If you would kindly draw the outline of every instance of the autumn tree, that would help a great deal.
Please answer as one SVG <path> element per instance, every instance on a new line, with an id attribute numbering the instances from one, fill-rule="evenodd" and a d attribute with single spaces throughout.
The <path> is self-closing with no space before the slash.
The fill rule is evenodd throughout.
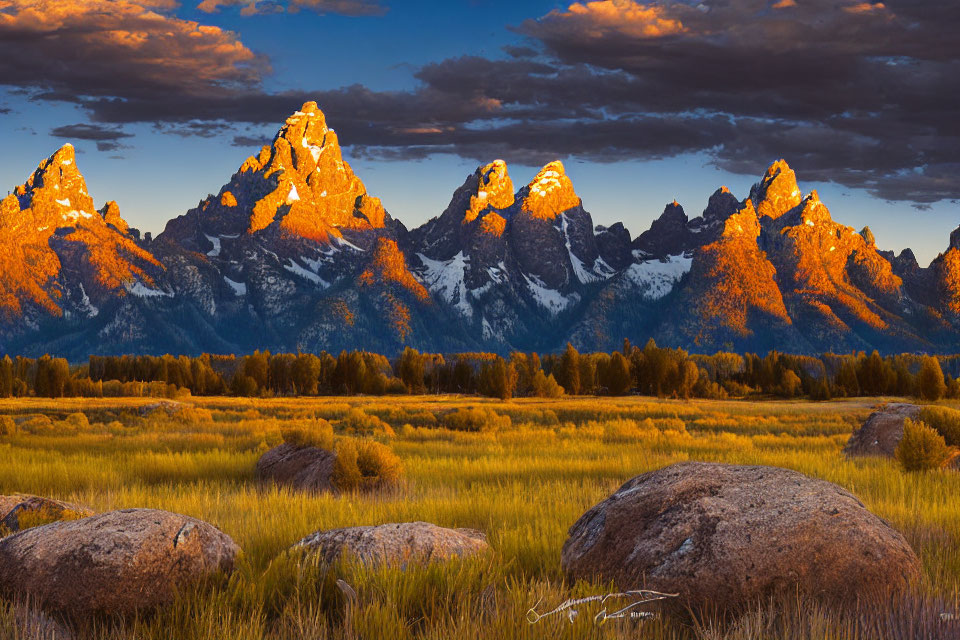
<path id="1" fill-rule="evenodd" d="M 53 358 L 48 355 L 44 355 L 37 362 L 37 367 L 35 387 L 36 396 L 55 398 L 63 397 L 66 393 L 70 380 L 69 364 L 64 358 Z"/>
<path id="2" fill-rule="evenodd" d="M 605 388 L 608 395 L 615 396 L 621 396 L 626 394 L 632 386 L 632 381 L 629 364 L 627 360 L 621 352 L 613 352 L 610 358 L 605 364 L 600 375 L 600 380 L 601 386 Z"/>
<path id="3" fill-rule="evenodd" d="M 553 375 L 545 375 L 542 368 L 535 373 L 532 383 L 532 388 L 530 394 L 535 397 L 548 398 L 558 398 L 565 394 L 563 387 L 559 385 Z"/>
<path id="4" fill-rule="evenodd" d="M 250 355 L 245 357 L 243 365 L 243 373 L 254 380 L 258 388 L 263 389 L 268 388 L 269 378 L 269 351 L 261 352 L 259 350 Z"/>
<path id="5" fill-rule="evenodd" d="M 409 347 L 406 347 L 400 357 L 397 367 L 398 378 L 399 377 L 410 394 L 420 394 L 425 392 L 425 366 L 424 357 L 416 350 Z"/>
<path id="6" fill-rule="evenodd" d="M 4 356 L 0 362 L 0 398 L 8 398 L 12 396 L 13 392 L 13 382 L 14 378 L 13 371 L 13 363 L 9 356 Z"/>
<path id="7" fill-rule="evenodd" d="M 361 354 L 355 351 L 350 352 L 342 351 L 337 359 L 337 364 L 333 378 L 333 387 L 336 392 L 350 395 L 361 393 L 364 388 L 364 382 L 367 374 L 364 360 Z"/>
<path id="8" fill-rule="evenodd" d="M 580 355 L 571 343 L 567 343 L 566 349 L 558 362 L 553 374 L 558 383 L 564 388 L 569 395 L 578 395 L 580 392 Z"/>
<path id="9" fill-rule="evenodd" d="M 296 393 L 300 395 L 317 395 L 319 383 L 319 378 L 322 371 L 322 363 L 320 358 L 312 354 L 307 354 L 299 353 L 293 361 L 291 368 L 291 375 L 292 383 Z"/>
<path id="10" fill-rule="evenodd" d="M 480 393 L 486 396 L 499 398 L 504 401 L 512 398 L 517 380 L 517 373 L 513 366 L 498 355 L 492 362 L 484 364 L 481 368 L 478 385 Z"/>
<path id="11" fill-rule="evenodd" d="M 937 358 L 928 355 L 923 357 L 921 365 L 921 369 L 918 378 L 918 389 L 920 397 L 925 400 L 934 401 L 938 400 L 947 392 L 942 369 Z"/>

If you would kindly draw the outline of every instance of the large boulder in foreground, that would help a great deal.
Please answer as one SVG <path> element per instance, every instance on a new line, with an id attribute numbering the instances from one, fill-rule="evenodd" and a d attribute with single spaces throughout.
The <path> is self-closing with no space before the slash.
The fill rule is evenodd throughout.
<path id="1" fill-rule="evenodd" d="M 697 610 L 734 610 L 780 592 L 799 591 L 835 604 L 859 598 L 870 599 L 904 589 L 920 575 L 920 561 L 903 536 L 871 512 L 853 495 L 838 486 L 787 469 L 688 462 L 671 466 L 632 478 L 614 494 L 588 511 L 571 527 L 562 551 L 562 566 L 568 578 L 613 581 L 622 589 L 647 588 L 681 595 L 677 602 Z"/>
<path id="2" fill-rule="evenodd" d="M 306 549 L 317 552 L 329 563 L 343 556 L 356 558 L 366 564 L 405 564 L 409 562 L 428 562 L 478 554 L 488 550 L 489 546 L 483 533 L 472 529 L 451 529 L 424 522 L 413 522 L 351 527 L 317 532 L 306 537 L 294 545 L 294 549 Z"/>
<path id="3" fill-rule="evenodd" d="M 92 510 L 82 506 L 54 499 L 24 494 L 0 495 L 0 526 L 11 532 L 15 532 L 34 526 L 62 520 L 74 520 L 90 516 L 94 514 Z"/>
<path id="4" fill-rule="evenodd" d="M 850 457 L 875 456 L 894 457 L 896 449 L 903 437 L 905 419 L 918 420 L 920 415 L 921 407 L 917 405 L 905 403 L 890 403 L 870 415 L 861 427 L 851 436 L 843 450 L 844 454 Z"/>
<path id="5" fill-rule="evenodd" d="M 256 464 L 256 475 L 259 480 L 308 491 L 330 491 L 334 489 L 332 479 L 336 457 L 335 452 L 315 447 L 302 447 L 289 443 L 284 443 L 263 454 Z"/>
<path id="6" fill-rule="evenodd" d="M 0 595 L 10 598 L 24 596 L 48 609 L 79 617 L 95 613 L 126 614 L 153 608 L 171 601 L 177 589 L 193 584 L 213 574 L 232 571 L 239 548 L 230 537 L 209 524 L 187 516 L 151 509 L 128 509 L 105 513 L 80 520 L 59 522 L 26 530 L 0 540 Z"/>

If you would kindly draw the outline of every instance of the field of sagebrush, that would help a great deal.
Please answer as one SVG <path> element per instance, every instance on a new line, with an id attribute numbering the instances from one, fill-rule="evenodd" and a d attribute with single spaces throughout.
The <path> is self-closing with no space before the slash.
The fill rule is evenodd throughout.
<path id="1" fill-rule="evenodd" d="M 159 508 L 205 519 L 229 534 L 244 550 L 237 569 L 227 581 L 180 596 L 175 605 L 139 619 L 98 622 L 81 637 L 120 639 L 481 638 L 845 638 L 921 638 L 920 625 L 960 635 L 960 628 L 938 616 L 955 611 L 960 583 L 960 474 L 948 471 L 906 474 L 892 460 L 847 461 L 840 452 L 848 437 L 881 399 L 859 399 L 831 402 L 668 401 L 637 398 L 494 401 L 473 397 L 405 397 L 274 399 L 188 398 L 181 405 L 150 410 L 155 400 L 0 400 L 0 416 L 11 416 L 16 427 L 0 437 L 0 494 L 22 492 L 82 503 L 98 511 L 135 507 Z M 637 474 L 686 459 L 786 467 L 842 485 L 907 536 L 923 561 L 925 576 L 916 598 L 888 610 L 841 613 L 800 600 L 771 603 L 734 623 L 614 620 L 595 626 L 596 605 L 585 605 L 574 623 L 559 615 L 530 625 L 524 616 L 534 605 L 542 614 L 568 598 L 607 592 L 607 584 L 565 584 L 559 565 L 567 529 L 583 512 Z M 407 470 L 400 485 L 387 491 L 335 495 L 302 493 L 257 485 L 253 468 L 260 454 L 281 441 L 284 428 L 309 428 L 316 419 L 330 420 L 338 437 L 373 437 L 392 446 Z M 420 567 L 368 569 L 347 562 L 330 568 L 284 553 L 298 539 L 319 529 L 418 520 L 485 531 L 494 552 L 488 557 Z M 0 638 L 17 638 L 17 606 L 0 602 Z M 358 595 L 348 601 L 334 583 L 341 577 Z"/>

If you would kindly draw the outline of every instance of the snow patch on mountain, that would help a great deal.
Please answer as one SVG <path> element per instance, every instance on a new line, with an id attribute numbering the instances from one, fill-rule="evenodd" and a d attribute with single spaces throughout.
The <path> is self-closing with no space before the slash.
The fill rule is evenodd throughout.
<path id="1" fill-rule="evenodd" d="M 353 244 L 344 238 L 340 236 L 333 236 L 333 241 L 338 244 L 360 252 L 366 251 L 365 250 Z"/>
<path id="2" fill-rule="evenodd" d="M 283 265 L 284 269 L 311 282 L 320 286 L 325 289 L 330 287 L 329 283 L 325 281 L 315 273 L 299 265 L 293 258 L 288 260 L 288 264 Z"/>
<path id="3" fill-rule="evenodd" d="M 579 299 L 579 295 L 573 294 L 569 297 L 565 296 L 558 291 L 547 287 L 539 277 L 535 275 L 529 276 L 527 274 L 521 273 L 534 300 L 542 307 L 546 309 L 553 315 L 557 315 L 568 308 L 572 303 Z"/>
<path id="4" fill-rule="evenodd" d="M 213 249 L 206 254 L 207 256 L 212 257 L 219 257 L 221 250 L 221 239 L 218 237 L 211 236 L 207 234 L 204 234 L 207 240 L 213 244 Z"/>
<path id="5" fill-rule="evenodd" d="M 670 293 L 679 281 L 691 268 L 692 258 L 681 255 L 668 256 L 664 261 L 652 261 L 632 264 L 624 273 L 627 279 L 639 288 L 643 297 L 652 300 L 658 300 Z"/>
<path id="6" fill-rule="evenodd" d="M 225 276 L 223 278 L 226 284 L 230 286 L 236 296 L 239 297 L 245 296 L 247 293 L 247 287 L 245 283 L 236 282 Z"/>
<path id="7" fill-rule="evenodd" d="M 92 304 L 87 293 L 82 283 L 79 285 L 81 296 L 81 308 L 85 311 L 88 318 L 96 317 L 99 313 L 99 309 Z"/>
<path id="8" fill-rule="evenodd" d="M 129 284 L 125 285 L 125 288 L 128 293 L 135 296 L 143 298 L 150 298 L 167 297 L 172 298 L 173 294 L 162 290 L 149 288 L 139 281 L 131 285 Z"/>
<path id="9" fill-rule="evenodd" d="M 464 317 L 472 317 L 473 309 L 466 295 L 465 274 L 469 259 L 461 250 L 456 256 L 447 261 L 433 260 L 420 253 L 417 254 L 424 268 L 421 276 L 428 289 L 456 308 Z"/>

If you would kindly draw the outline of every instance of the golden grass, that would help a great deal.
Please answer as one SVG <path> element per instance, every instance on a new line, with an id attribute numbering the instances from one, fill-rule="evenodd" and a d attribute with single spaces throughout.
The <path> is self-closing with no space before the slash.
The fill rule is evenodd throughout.
<path id="1" fill-rule="evenodd" d="M 106 623 L 87 631 L 90 638 L 111 638 L 534 638 L 897 638 L 897 630 L 879 632 L 878 621 L 803 604 L 798 614 L 772 604 L 734 626 L 696 628 L 669 621 L 613 622 L 595 628 L 590 613 L 575 622 L 543 621 L 531 627 L 523 616 L 539 600 L 552 607 L 569 597 L 605 591 L 603 585 L 564 583 L 559 554 L 569 526 L 587 509 L 634 475 L 686 459 L 787 467 L 840 484 L 906 534 L 923 560 L 925 575 L 916 616 L 927 616 L 931 598 L 955 606 L 960 580 L 960 474 L 944 471 L 905 475 L 892 460 L 845 460 L 840 452 L 850 433 L 880 400 L 854 399 L 826 403 L 574 398 L 502 401 L 469 397 L 405 397 L 275 399 L 192 398 L 176 410 L 140 414 L 152 399 L 0 400 L 0 415 L 12 415 L 21 429 L 0 439 L 0 493 L 34 493 L 86 505 L 98 511 L 131 507 L 160 508 L 201 518 L 229 533 L 245 552 L 229 583 L 182 596 L 174 606 L 142 619 Z M 253 467 L 260 453 L 282 441 L 284 428 L 320 419 L 330 421 L 339 432 L 357 430 L 358 410 L 387 424 L 396 437 L 378 426 L 376 438 L 388 441 L 407 473 L 399 485 L 387 491 L 318 495 L 256 485 Z M 318 529 L 413 520 L 485 530 L 495 553 L 485 558 L 419 568 L 366 570 L 351 564 L 324 568 L 285 553 L 291 544 Z M 499 428 L 464 431 L 443 428 L 452 412 L 480 407 Z M 13 637 L 15 609 L 0 607 L 0 637 Z M 350 604 L 332 583 L 340 576 L 358 592 L 358 602 Z M 50 416 L 50 426 L 31 433 L 23 426 L 40 415 Z M 68 417 L 81 411 L 88 421 Z"/>

